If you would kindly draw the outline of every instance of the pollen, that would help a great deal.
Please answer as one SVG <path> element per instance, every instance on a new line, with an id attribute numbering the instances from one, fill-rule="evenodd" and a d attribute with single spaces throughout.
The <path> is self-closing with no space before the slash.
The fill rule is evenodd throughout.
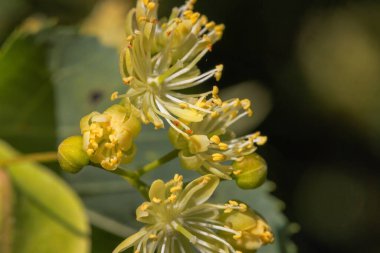
<path id="1" fill-rule="evenodd" d="M 152 203 L 153 202 L 157 204 L 159 204 L 163 201 L 159 198 L 155 197 L 152 199 Z"/>
<path id="2" fill-rule="evenodd" d="M 224 155 L 220 153 L 216 153 L 212 154 L 212 160 L 216 162 L 218 162 L 222 161 L 226 158 L 225 155 Z"/>
<path id="3" fill-rule="evenodd" d="M 221 142 L 220 137 L 216 135 L 213 135 L 210 139 L 213 143 L 218 144 Z"/>
<path id="4" fill-rule="evenodd" d="M 150 2 L 147 4 L 147 8 L 151 11 L 155 8 L 156 4 L 154 2 Z"/>
<path id="5" fill-rule="evenodd" d="M 118 99 L 119 95 L 117 91 L 116 91 L 112 93 L 110 98 L 112 102 L 113 101 L 115 100 Z"/>
<path id="6" fill-rule="evenodd" d="M 157 240 L 158 238 L 156 234 L 150 234 L 149 237 L 149 239 L 153 240 Z"/>
<path id="7" fill-rule="evenodd" d="M 128 76 L 130 77 L 125 77 L 122 79 L 124 84 L 129 85 L 134 78 L 133 76 Z"/>
<path id="8" fill-rule="evenodd" d="M 222 64 L 218 65 L 217 65 L 215 69 L 216 69 L 215 76 L 214 74 L 216 81 L 219 81 L 220 80 L 222 76 L 223 66 Z"/>
<path id="9" fill-rule="evenodd" d="M 228 144 L 224 143 L 219 143 L 218 145 L 220 150 L 222 150 L 223 151 L 228 150 Z"/>
<path id="10" fill-rule="evenodd" d="M 235 175 L 238 175 L 242 173 L 242 170 L 237 170 L 233 171 L 234 176 Z"/>

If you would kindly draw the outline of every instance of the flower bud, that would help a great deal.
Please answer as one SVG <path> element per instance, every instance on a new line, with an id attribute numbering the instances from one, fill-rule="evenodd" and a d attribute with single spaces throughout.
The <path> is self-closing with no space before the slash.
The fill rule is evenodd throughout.
<path id="1" fill-rule="evenodd" d="M 72 173 L 77 173 L 85 166 L 89 163 L 89 158 L 82 148 L 83 142 L 82 136 L 71 136 L 62 141 L 58 148 L 58 160 L 61 167 L 64 171 Z"/>
<path id="2" fill-rule="evenodd" d="M 272 233 L 270 228 L 266 221 L 253 210 L 249 208 L 246 211 L 234 210 L 231 212 L 223 213 L 219 218 L 221 222 L 225 224 L 225 226 L 238 232 L 233 236 L 229 233 L 222 233 L 220 237 L 223 237 L 237 250 L 248 253 L 253 253 L 261 247 L 274 241 L 273 233 Z"/>
<path id="3" fill-rule="evenodd" d="M 267 165 L 265 161 L 262 157 L 255 153 L 254 153 L 247 156 L 245 156 L 243 160 L 239 161 L 235 161 L 232 166 L 234 170 L 235 179 L 238 186 L 243 189 L 252 189 L 256 188 L 260 186 L 265 182 L 267 174 Z"/>

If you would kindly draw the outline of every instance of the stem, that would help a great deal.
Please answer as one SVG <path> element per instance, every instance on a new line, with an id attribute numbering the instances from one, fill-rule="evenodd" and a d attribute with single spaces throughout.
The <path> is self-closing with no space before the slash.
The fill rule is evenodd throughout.
<path id="1" fill-rule="evenodd" d="M 173 150 L 162 157 L 158 159 L 147 164 L 141 168 L 137 170 L 137 174 L 140 176 L 144 175 L 145 174 L 170 161 L 177 157 L 178 155 L 179 150 L 175 150 L 177 149 Z"/>
<path id="2" fill-rule="evenodd" d="M 130 184 L 140 192 L 145 199 L 149 199 L 148 191 L 148 187 L 140 178 L 138 173 L 130 171 L 123 170 L 123 169 L 118 168 L 116 169 L 109 172 L 111 172 L 120 176 L 127 180 Z"/>
<path id="3" fill-rule="evenodd" d="M 12 158 L 0 160 L 0 166 L 6 166 L 14 163 L 25 162 L 45 162 L 56 161 L 57 159 L 57 152 L 44 152 L 40 153 L 33 153 L 24 155 L 16 156 Z"/>

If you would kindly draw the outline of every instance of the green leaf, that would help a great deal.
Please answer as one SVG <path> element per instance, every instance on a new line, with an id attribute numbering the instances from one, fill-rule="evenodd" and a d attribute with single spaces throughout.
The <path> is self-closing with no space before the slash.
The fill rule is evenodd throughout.
<path id="1" fill-rule="evenodd" d="M 0 52 L 0 116 L 1 120 L 0 129 L 1 137 L 23 152 L 29 152 L 44 151 L 55 148 L 55 129 L 53 88 L 50 79 L 50 74 L 45 61 L 45 55 L 46 51 L 44 46 L 36 42 L 32 35 L 22 35 L 18 33 L 14 33 L 4 45 Z"/>
<path id="2" fill-rule="evenodd" d="M 15 163 L 6 167 L 2 168 L 3 179 L 8 177 L 12 187 L 12 192 L 13 198 L 6 201 L 2 197 L 0 207 L 11 205 L 11 214 L 0 217 L 0 232 L 3 231 L 1 225 L 8 219 L 13 219 L 12 227 L 8 228 L 10 243 L 10 251 L 4 251 L 7 253 L 29 253 L 33 252 L 44 253 L 84 253 L 89 252 L 89 239 L 90 231 L 85 213 L 82 205 L 79 199 L 66 183 L 45 167 L 37 164 L 24 162 L 26 163 Z M 14 149 L 4 142 L 0 140 L 0 159 L 8 159 L 19 155 Z M 0 196 L 4 196 L 4 191 L 1 191 Z"/>

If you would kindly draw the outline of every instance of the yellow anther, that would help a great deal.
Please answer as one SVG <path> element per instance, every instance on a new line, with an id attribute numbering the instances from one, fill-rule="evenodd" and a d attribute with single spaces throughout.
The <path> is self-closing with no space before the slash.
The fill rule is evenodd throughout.
<path id="1" fill-rule="evenodd" d="M 170 190 L 171 193 L 174 193 L 182 190 L 182 187 L 180 186 L 173 186 L 175 187 L 171 187 Z"/>
<path id="2" fill-rule="evenodd" d="M 217 86 L 213 86 L 212 93 L 213 96 L 217 96 L 219 92 L 219 88 Z"/>
<path id="3" fill-rule="evenodd" d="M 157 204 L 159 204 L 163 201 L 159 198 L 155 197 L 152 199 L 152 203 L 153 202 Z"/>
<path id="4" fill-rule="evenodd" d="M 233 200 L 229 200 L 228 203 L 229 205 L 233 206 L 237 206 L 240 204 L 238 202 Z"/>
<path id="5" fill-rule="evenodd" d="M 202 14 L 200 21 L 202 25 L 206 25 L 208 23 L 208 19 L 207 16 L 203 15 Z"/>
<path id="6" fill-rule="evenodd" d="M 233 234 L 233 239 L 237 240 L 241 238 L 242 236 L 242 231 L 238 231 L 234 236 Z"/>
<path id="7" fill-rule="evenodd" d="M 249 108 L 247 111 L 247 113 L 248 117 L 252 117 L 253 115 L 253 110 Z"/>
<path id="8" fill-rule="evenodd" d="M 190 19 L 193 14 L 193 11 L 189 10 L 187 10 L 183 12 L 183 16 L 184 16 L 189 19 Z"/>
<path id="9" fill-rule="evenodd" d="M 143 0 L 144 5 L 147 6 L 149 4 L 150 0 Z"/>
<path id="10" fill-rule="evenodd" d="M 147 17 L 143 16 L 140 16 L 138 20 L 139 22 L 143 22 L 148 20 Z"/>
<path id="11" fill-rule="evenodd" d="M 216 25 L 214 21 L 212 21 L 208 23 L 204 26 L 208 29 L 211 29 L 215 27 L 215 25 Z"/>
<path id="12" fill-rule="evenodd" d="M 116 100 L 116 98 L 117 100 L 119 95 L 117 91 L 116 91 L 112 93 L 110 98 L 112 102 L 113 101 Z"/>
<path id="13" fill-rule="evenodd" d="M 107 142 L 109 143 L 106 143 L 104 144 L 107 149 L 111 149 L 115 147 L 115 144 L 113 143 Z"/>
<path id="14" fill-rule="evenodd" d="M 130 77 L 124 77 L 122 80 L 124 84 L 129 85 L 130 83 L 134 78 L 133 76 L 128 76 Z"/>
<path id="15" fill-rule="evenodd" d="M 218 162 L 222 161 L 227 157 L 224 155 L 219 153 L 215 153 L 213 154 L 212 155 L 212 160 L 216 162 Z"/>
<path id="16" fill-rule="evenodd" d="M 176 201 L 177 197 L 176 195 L 172 194 L 168 197 L 168 201 L 172 203 L 174 203 Z"/>
<path id="17" fill-rule="evenodd" d="M 240 105 L 240 99 L 235 99 L 233 102 L 233 106 L 236 107 Z"/>
<path id="18" fill-rule="evenodd" d="M 94 155 L 95 150 L 94 152 L 94 149 L 87 149 L 86 152 L 90 157 L 93 153 Z"/>
<path id="19" fill-rule="evenodd" d="M 140 251 L 139 250 L 135 250 L 134 253 L 140 253 Z"/>
<path id="20" fill-rule="evenodd" d="M 219 148 L 219 149 L 223 151 L 228 150 L 228 144 L 224 143 L 222 143 L 222 142 L 218 144 Z"/>
<path id="21" fill-rule="evenodd" d="M 255 141 L 257 144 L 258 145 L 264 145 L 267 141 L 267 136 L 260 136 L 256 138 Z"/>
<path id="22" fill-rule="evenodd" d="M 211 114 L 211 117 L 214 118 L 215 118 L 219 116 L 219 113 L 215 111 L 214 110 Z"/>
<path id="23" fill-rule="evenodd" d="M 223 69 L 223 65 L 221 64 L 216 66 L 216 71 L 214 76 L 217 82 L 218 81 L 221 79 Z"/>
<path id="24" fill-rule="evenodd" d="M 236 253 L 243 253 L 243 252 L 238 250 L 236 251 L 234 252 Z"/>
<path id="25" fill-rule="evenodd" d="M 214 98 L 213 100 L 214 104 L 218 105 L 219 106 L 223 105 L 222 104 L 222 100 L 219 98 Z"/>
<path id="26" fill-rule="evenodd" d="M 193 13 L 190 17 L 190 19 L 193 24 L 196 23 L 200 16 L 200 13 L 196 12 L 197 13 Z"/>
<path id="27" fill-rule="evenodd" d="M 208 35 L 204 34 L 206 35 L 203 35 L 202 39 L 206 42 L 208 43 L 212 43 L 211 39 Z"/>
<path id="28" fill-rule="evenodd" d="M 183 180 L 183 176 L 178 174 L 175 174 L 174 179 L 175 182 L 182 182 Z"/>
<path id="29" fill-rule="evenodd" d="M 140 208 L 142 211 L 146 211 L 148 209 L 149 205 L 150 204 L 144 203 L 143 203 Z"/>
<path id="30" fill-rule="evenodd" d="M 228 207 L 226 207 L 224 211 L 224 213 L 230 213 L 234 210 L 232 208 Z"/>
<path id="31" fill-rule="evenodd" d="M 241 104 L 244 110 L 248 110 L 249 109 L 251 105 L 251 101 L 248 99 L 243 99 L 242 101 L 241 99 Z"/>
<path id="32" fill-rule="evenodd" d="M 180 103 L 179 105 L 182 109 L 186 109 L 189 108 L 188 104 L 186 103 Z"/>
<path id="33" fill-rule="evenodd" d="M 238 209 L 242 212 L 248 211 L 247 210 L 248 208 L 246 204 L 242 203 L 240 203 L 239 206 L 240 209 Z"/>
<path id="34" fill-rule="evenodd" d="M 211 180 L 209 176 L 204 176 L 202 181 L 201 184 L 206 184 Z"/>
<path id="35" fill-rule="evenodd" d="M 150 2 L 147 4 L 147 8 L 151 11 L 155 8 L 156 4 L 154 2 Z"/>
<path id="36" fill-rule="evenodd" d="M 179 18 L 174 18 L 173 20 L 177 25 L 183 22 L 182 21 L 180 18 Z"/>
<path id="37" fill-rule="evenodd" d="M 242 173 L 242 170 L 237 170 L 233 171 L 234 176 L 235 175 L 238 175 Z"/>
<path id="38" fill-rule="evenodd" d="M 218 144 L 221 142 L 220 137 L 216 135 L 213 135 L 210 139 L 213 143 Z"/>
<path id="39" fill-rule="evenodd" d="M 129 35 L 127 38 L 127 42 L 128 40 L 129 42 L 134 40 L 134 36 L 133 35 Z"/>
<path id="40" fill-rule="evenodd" d="M 224 24 L 220 24 L 215 26 L 215 31 L 218 32 L 223 32 L 225 29 L 225 25 Z"/>
<path id="41" fill-rule="evenodd" d="M 156 234 L 150 234 L 149 237 L 149 239 L 153 240 L 157 240 L 158 238 Z"/>

